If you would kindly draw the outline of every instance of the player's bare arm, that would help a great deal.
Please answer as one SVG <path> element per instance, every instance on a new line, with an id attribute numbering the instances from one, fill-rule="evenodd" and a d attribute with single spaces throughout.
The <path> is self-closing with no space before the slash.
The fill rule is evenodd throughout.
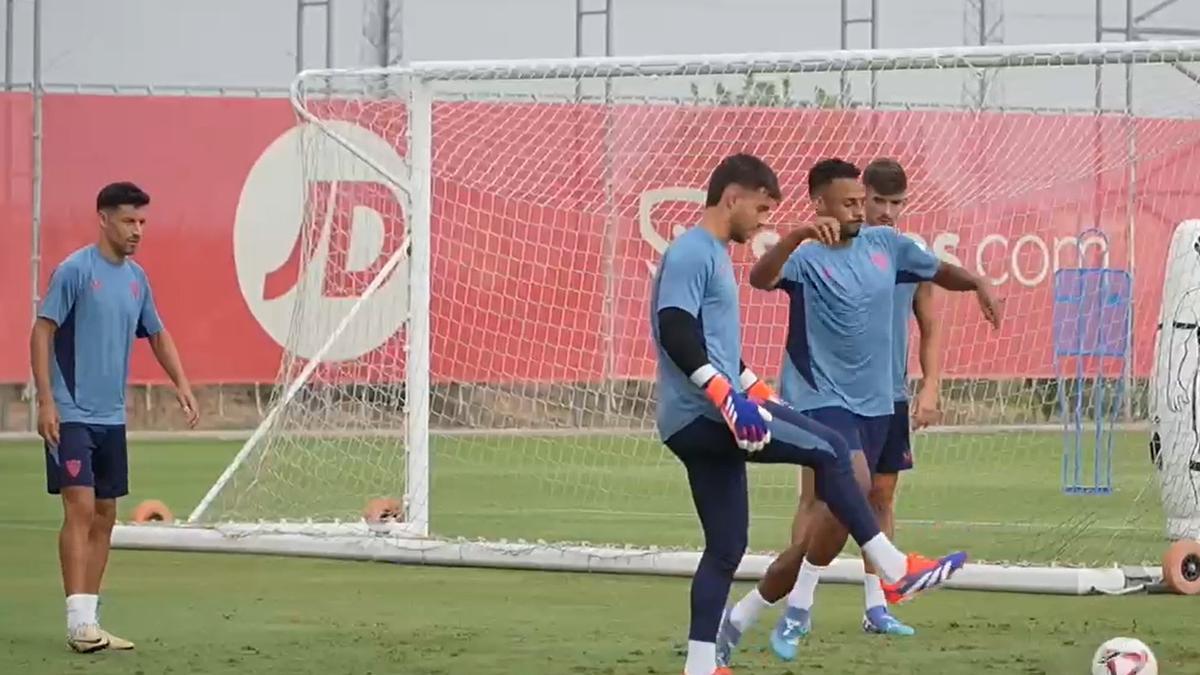
<path id="1" fill-rule="evenodd" d="M 197 403 L 183 368 L 180 356 L 176 346 L 168 330 L 165 329 L 149 337 L 149 342 L 156 359 L 175 387 L 177 400 L 187 419 L 189 427 L 194 428 L 199 420 L 199 411 Z"/>
<path id="2" fill-rule="evenodd" d="M 941 328 L 934 311 L 933 283 L 923 282 L 918 285 L 913 300 L 913 311 L 920 335 L 919 350 L 919 357 L 922 373 L 921 386 L 917 396 L 913 418 L 914 428 L 922 428 L 939 423 L 941 415 L 940 404 L 941 354 Z"/>
<path id="3" fill-rule="evenodd" d="M 995 328 L 999 328 L 1002 312 L 1002 304 L 992 295 L 988 283 L 980 277 L 960 266 L 942 261 L 932 281 L 936 285 L 951 291 L 960 292 L 975 292 L 983 316 Z"/>
<path id="4" fill-rule="evenodd" d="M 779 242 L 764 254 L 753 267 L 750 276 L 750 282 L 753 287 L 762 290 L 770 290 L 775 288 L 782 276 L 782 270 L 792 252 L 806 240 L 815 240 L 828 245 L 836 244 L 840 239 L 840 224 L 836 219 L 828 217 L 818 217 L 811 223 L 802 225 L 783 236 Z"/>
<path id="5" fill-rule="evenodd" d="M 53 399 L 50 372 L 50 354 L 52 347 L 52 341 L 57 328 L 53 321 L 40 317 L 35 321 L 31 334 L 30 346 L 31 356 L 31 367 L 35 384 L 38 409 L 37 429 L 39 436 L 52 445 L 57 445 L 59 441 L 59 421 L 57 407 Z"/>

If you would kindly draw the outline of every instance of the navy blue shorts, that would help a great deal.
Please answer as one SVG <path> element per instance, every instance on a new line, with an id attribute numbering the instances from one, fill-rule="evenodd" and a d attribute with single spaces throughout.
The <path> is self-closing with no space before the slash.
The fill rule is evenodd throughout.
<path id="1" fill-rule="evenodd" d="M 838 432 L 844 437 L 852 451 L 857 450 L 864 452 L 869 467 L 872 473 L 894 473 L 911 467 L 911 454 L 900 450 L 892 441 L 892 437 L 896 435 L 896 423 L 907 425 L 907 411 L 898 423 L 895 415 L 885 415 L 869 417 L 860 415 L 841 407 L 826 407 L 804 411 L 805 415 Z M 907 446 L 907 427 L 905 427 L 905 443 Z M 908 466 L 902 466 L 907 457 Z"/>
<path id="2" fill-rule="evenodd" d="M 911 449 L 909 407 L 908 401 L 896 401 L 894 409 L 894 413 L 891 418 L 888 434 L 875 469 L 876 473 L 896 473 L 912 469 L 914 465 Z"/>
<path id="3" fill-rule="evenodd" d="M 59 443 L 57 447 L 45 444 L 47 491 L 51 494 L 60 494 L 62 488 L 76 486 L 93 487 L 96 499 L 114 499 L 128 494 L 128 463 L 125 425 L 100 425 L 71 422 L 64 422 L 59 425 Z"/>

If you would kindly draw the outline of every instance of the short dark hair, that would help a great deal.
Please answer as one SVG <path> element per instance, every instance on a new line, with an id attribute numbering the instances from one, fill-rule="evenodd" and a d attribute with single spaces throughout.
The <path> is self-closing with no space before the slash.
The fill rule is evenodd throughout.
<path id="1" fill-rule="evenodd" d="M 863 181 L 865 185 L 871 188 L 880 195 L 889 196 L 907 192 L 907 176 L 905 170 L 899 162 L 887 157 L 874 159 L 865 169 L 863 173 Z"/>
<path id="2" fill-rule="evenodd" d="M 770 198 L 781 201 L 782 196 L 777 175 L 766 162 L 751 154 L 739 153 L 727 157 L 720 162 L 711 174 L 707 191 L 706 206 L 711 207 L 719 204 L 725 189 L 730 185 L 737 185 L 750 190 L 764 190 Z"/>
<path id="3" fill-rule="evenodd" d="M 857 166 L 840 158 L 829 158 L 819 161 L 810 168 L 808 175 L 808 189 L 810 195 L 814 195 L 837 179 L 846 178 L 856 180 L 862 174 Z"/>
<path id="4" fill-rule="evenodd" d="M 148 194 L 134 183 L 126 181 L 110 183 L 102 188 L 97 195 L 96 202 L 97 211 L 102 210 L 116 209 L 124 205 L 128 205 L 137 208 L 146 206 L 151 202 Z"/>

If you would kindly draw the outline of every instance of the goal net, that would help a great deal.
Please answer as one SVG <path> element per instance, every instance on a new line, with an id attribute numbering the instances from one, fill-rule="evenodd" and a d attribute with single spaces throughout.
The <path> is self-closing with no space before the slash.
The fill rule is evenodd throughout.
<path id="1" fill-rule="evenodd" d="M 1200 214 L 1200 95 L 1193 66 L 1200 43 L 1142 43 L 691 57 L 418 64 L 402 69 L 305 72 L 293 86 L 305 203 L 278 205 L 295 212 L 296 246 L 289 260 L 268 261 L 292 296 L 292 324 L 270 414 L 173 540 L 273 550 L 450 562 L 686 572 L 701 541 L 682 468 L 654 436 L 654 364 L 648 324 L 649 282 L 664 246 L 700 216 L 706 179 L 721 157 L 746 150 L 767 159 L 778 172 L 786 193 L 775 224 L 732 253 L 739 279 L 782 232 L 811 216 L 804 175 L 815 160 L 836 155 L 864 166 L 875 157 L 897 158 L 910 174 L 910 203 L 899 227 L 939 255 L 986 277 L 1005 304 L 1003 328 L 988 328 L 969 294 L 938 293 L 937 310 L 944 333 L 941 425 L 913 436 L 916 469 L 902 476 L 896 539 L 904 548 L 932 553 L 960 547 L 987 563 L 1090 570 L 1157 562 L 1167 541 L 1161 483 L 1184 512 L 1192 474 L 1183 460 L 1196 425 L 1190 402 L 1177 415 L 1158 470 L 1150 457 L 1151 427 L 1179 388 L 1154 375 L 1165 271 L 1200 262 L 1196 248 L 1170 246 L 1177 224 Z M 798 490 L 794 468 L 752 467 L 752 550 L 761 554 L 784 546 Z M 741 311 L 746 361 L 762 374 L 779 372 L 786 318 L 783 298 L 744 286 Z M 1041 577 L 1010 569 L 978 568 L 975 585 L 1078 592 L 1122 587 L 1124 575 Z M 1130 289 L 1084 291 L 1080 269 L 1107 269 Z M 393 519 L 364 523 L 364 507 L 373 498 L 395 499 Z M 914 331 L 909 365 L 915 388 L 920 376 Z M 145 545 L 150 534 L 123 534 Z"/>

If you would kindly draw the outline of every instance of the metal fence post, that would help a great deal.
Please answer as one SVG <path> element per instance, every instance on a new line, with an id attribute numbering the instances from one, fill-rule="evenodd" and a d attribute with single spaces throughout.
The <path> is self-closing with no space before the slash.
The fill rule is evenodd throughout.
<path id="1" fill-rule="evenodd" d="M 32 117 L 31 218 L 31 320 L 36 321 L 40 297 L 42 191 L 43 88 L 42 73 L 42 0 L 33 0 L 32 52 Z M 29 424 L 30 430 L 36 432 L 38 411 L 36 389 L 31 372 L 27 390 L 30 414 Z"/>

